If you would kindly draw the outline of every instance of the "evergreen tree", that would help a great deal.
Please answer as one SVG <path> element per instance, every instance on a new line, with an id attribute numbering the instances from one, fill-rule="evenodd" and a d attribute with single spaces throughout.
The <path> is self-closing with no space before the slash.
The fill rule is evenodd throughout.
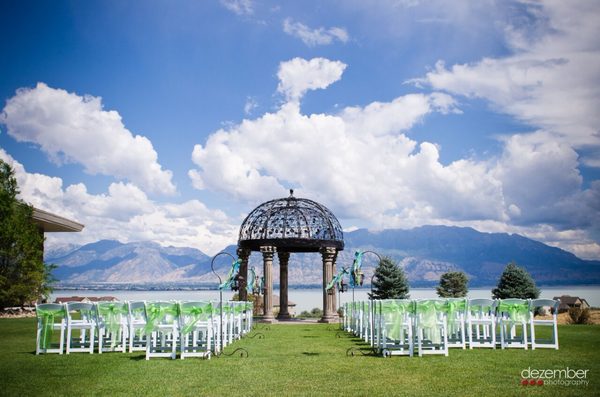
<path id="1" fill-rule="evenodd" d="M 540 291 L 535 285 L 534 281 L 530 275 L 525 269 L 520 267 L 516 263 L 511 262 L 505 268 L 501 276 L 497 287 L 492 290 L 493 299 L 521 298 L 519 299 L 535 299 L 539 297 Z"/>
<path id="2" fill-rule="evenodd" d="M 466 297 L 468 290 L 467 285 L 468 279 L 465 273 L 461 272 L 447 272 L 440 277 L 440 281 L 439 285 L 436 289 L 438 296 L 444 298 L 457 298 Z"/>
<path id="3" fill-rule="evenodd" d="M 43 261 L 43 236 L 32 219 L 33 207 L 24 203 L 17 199 L 19 191 L 12 167 L 0 159 L 0 308 L 12 306 L 20 306 L 37 300 L 50 292 L 49 283 L 51 279 L 52 266 L 46 266 Z"/>
<path id="4" fill-rule="evenodd" d="M 391 258 L 387 258 L 382 259 L 375 270 L 375 274 L 372 287 L 373 292 L 369 294 L 370 299 L 405 299 L 409 298 L 409 286 L 408 281 L 404 273 L 403 269 L 394 263 Z"/>

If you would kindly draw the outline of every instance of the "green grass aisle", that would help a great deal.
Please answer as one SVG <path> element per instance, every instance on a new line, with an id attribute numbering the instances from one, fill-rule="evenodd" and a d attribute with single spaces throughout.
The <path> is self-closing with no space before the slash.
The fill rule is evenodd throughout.
<path id="1" fill-rule="evenodd" d="M 343 395 L 347 396 L 434 395 L 454 396 L 475 395 L 533 395 L 580 396 L 600 394 L 600 326 L 559 326 L 560 350 L 451 350 L 449 357 L 400 357 L 346 356 L 346 349 L 353 347 L 368 348 L 356 338 L 344 332 L 337 338 L 337 327 L 320 324 L 271 325 L 268 329 L 258 329 L 266 338 L 246 338 L 228 347 L 226 353 L 243 346 L 249 353 L 249 357 L 241 358 L 237 355 L 206 360 L 198 359 L 175 360 L 157 359 L 146 361 L 143 353 L 125 354 L 120 353 L 55 355 L 35 356 L 35 319 L 0 319 L 0 396 L 53 395 L 228 395 L 256 396 L 271 395 Z M 530 367 L 534 369 L 588 369 L 589 386 L 520 386 L 520 372 Z"/>

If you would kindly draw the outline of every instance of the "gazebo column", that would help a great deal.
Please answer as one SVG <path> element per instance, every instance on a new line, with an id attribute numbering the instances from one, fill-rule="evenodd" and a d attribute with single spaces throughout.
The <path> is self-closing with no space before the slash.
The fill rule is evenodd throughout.
<path id="1" fill-rule="evenodd" d="M 285 320 L 291 318 L 288 309 L 288 265 L 290 254 L 289 252 L 278 252 L 279 263 L 280 269 L 280 292 L 279 313 L 277 317 L 278 320 Z"/>
<path id="2" fill-rule="evenodd" d="M 322 258 L 323 262 L 323 313 L 322 318 L 318 321 L 326 323 L 334 322 L 335 320 L 333 316 L 332 309 L 332 301 L 331 297 L 335 292 L 331 290 L 332 294 L 326 289 L 327 285 L 331 280 L 333 276 L 332 266 L 337 250 L 333 247 L 326 247 L 321 249 Z"/>
<path id="3" fill-rule="evenodd" d="M 262 321 L 270 323 L 274 321 L 273 308 L 273 290 L 272 267 L 273 258 L 276 251 L 276 247 L 270 246 L 261 246 L 260 250 L 263 256 L 264 273 L 264 305 Z"/>
<path id="4" fill-rule="evenodd" d="M 241 262 L 239 272 L 240 279 L 239 288 L 239 301 L 247 301 L 248 299 L 247 289 L 248 277 L 248 261 L 251 251 L 247 249 L 239 248 L 237 250 L 237 255 Z"/>
<path id="5" fill-rule="evenodd" d="M 332 288 L 333 294 L 330 294 L 332 315 L 336 320 L 339 320 L 339 315 L 337 311 L 338 306 L 337 305 L 337 296 L 335 292 L 335 286 Z M 336 274 L 336 262 L 338 254 L 338 251 L 336 250 L 332 263 L 331 278 Z"/>

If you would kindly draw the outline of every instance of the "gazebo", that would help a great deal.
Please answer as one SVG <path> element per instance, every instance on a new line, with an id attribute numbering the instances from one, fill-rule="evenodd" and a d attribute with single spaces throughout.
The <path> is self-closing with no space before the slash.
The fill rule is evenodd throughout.
<path id="1" fill-rule="evenodd" d="M 338 252 L 344 249 L 343 233 L 339 222 L 330 210 L 317 202 L 307 199 L 294 197 L 292 189 L 289 197 L 268 201 L 258 206 L 246 217 L 240 228 L 237 254 L 240 260 L 240 300 L 247 300 L 246 284 L 248 279 L 248 260 L 252 251 L 261 252 L 263 257 L 264 277 L 264 308 L 262 322 L 273 322 L 273 279 L 272 275 L 273 259 L 277 253 L 280 270 L 280 296 L 278 320 L 289 319 L 288 302 L 288 261 L 291 253 L 315 252 L 322 254 L 323 270 L 323 314 L 320 322 L 332 322 L 337 321 L 335 294 L 333 290 L 327 291 L 326 287 L 335 272 L 335 264 Z"/>

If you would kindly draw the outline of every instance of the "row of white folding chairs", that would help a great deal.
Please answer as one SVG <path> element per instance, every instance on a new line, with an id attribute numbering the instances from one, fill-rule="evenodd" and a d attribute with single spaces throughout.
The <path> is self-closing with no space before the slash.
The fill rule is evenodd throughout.
<path id="1" fill-rule="evenodd" d="M 344 305 L 343 328 L 363 339 L 384 354 L 405 354 L 413 356 L 415 346 L 420 354 L 447 354 L 447 348 L 457 347 L 461 348 L 486 347 L 496 348 L 498 342 L 502 348 L 512 347 L 551 348 L 558 349 L 558 337 L 556 315 L 559 302 L 545 299 L 529 300 L 512 299 L 502 300 L 478 299 L 441 299 L 436 300 L 400 300 L 351 302 Z M 551 328 L 551 339 L 536 338 L 536 326 L 547 326 Z M 551 319 L 535 319 L 536 310 L 548 307 L 553 314 Z M 435 307 L 437 325 L 433 325 L 433 318 L 430 314 L 431 306 Z M 434 340 L 427 340 L 426 336 L 433 333 Z M 501 338 L 496 337 L 498 327 Z M 423 311 L 428 306 L 429 311 Z"/>
<path id="2" fill-rule="evenodd" d="M 177 346 L 181 347 L 181 358 L 188 356 L 199 356 L 210 357 L 210 351 L 217 352 L 221 345 L 225 346 L 249 332 L 252 326 L 252 304 L 248 302 L 224 302 L 222 328 L 219 303 L 203 301 L 189 302 L 155 302 L 134 301 L 130 302 L 104 302 L 92 303 L 72 302 L 64 304 L 41 304 L 37 306 L 38 325 L 37 330 L 36 353 L 63 353 L 80 352 L 93 353 L 96 344 L 100 353 L 108 351 L 146 350 L 146 358 L 158 356 L 167 356 L 175 359 Z M 60 331 L 58 343 L 54 343 L 52 336 L 54 330 Z"/>

